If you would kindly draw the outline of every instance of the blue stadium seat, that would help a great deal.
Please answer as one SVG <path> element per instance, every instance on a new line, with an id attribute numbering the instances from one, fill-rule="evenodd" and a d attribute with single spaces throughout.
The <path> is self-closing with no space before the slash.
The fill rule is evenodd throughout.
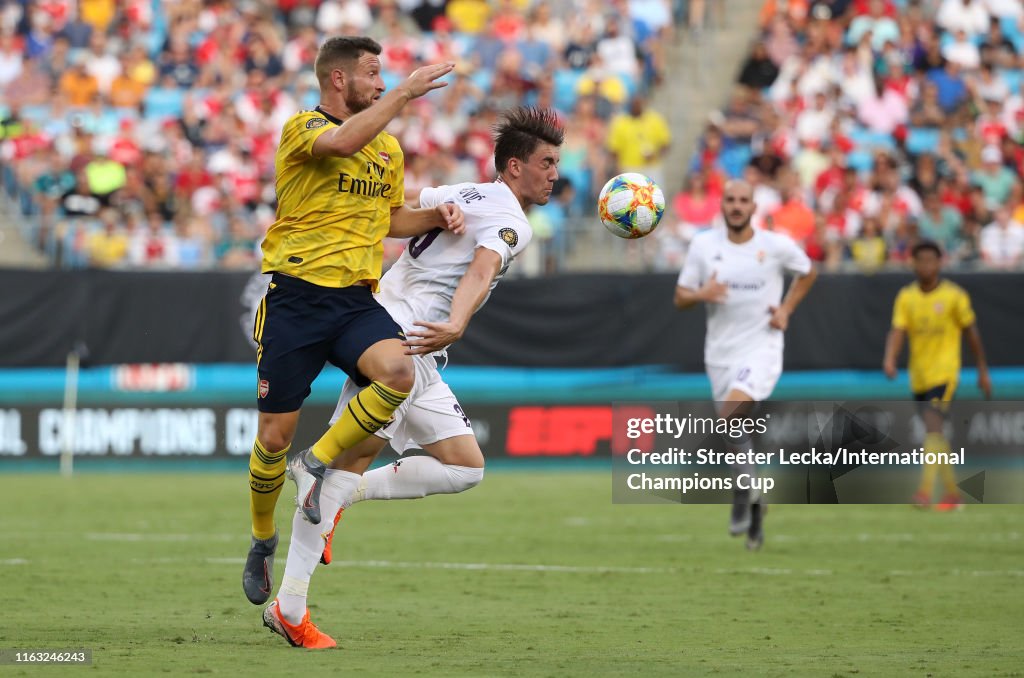
<path id="1" fill-rule="evenodd" d="M 1014 43 L 1018 53 L 1024 52 L 1024 35 L 1017 23 L 1012 17 L 1003 17 L 1000 21 L 1000 25 L 1003 33 L 1010 41 Z"/>
<path id="2" fill-rule="evenodd" d="M 848 167 L 853 169 L 860 173 L 868 172 L 873 169 L 873 163 L 874 159 L 872 153 L 865 150 L 855 150 L 847 155 L 846 159 Z"/>
<path id="3" fill-rule="evenodd" d="M 179 89 L 169 89 L 161 87 L 152 87 L 146 95 L 144 102 L 145 116 L 154 118 L 175 117 L 180 117 L 183 110 L 184 91 Z"/>
<path id="4" fill-rule="evenodd" d="M 749 163 L 752 157 L 752 151 L 749 145 L 742 144 L 724 148 L 719 159 L 722 168 L 730 178 L 737 178 L 741 177 L 745 168 Z"/>
<path id="5" fill-rule="evenodd" d="M 574 111 L 577 99 L 577 85 L 582 73 L 569 69 L 559 69 L 554 72 L 553 79 L 553 102 L 556 108 L 562 111 Z"/>
<path id="6" fill-rule="evenodd" d="M 492 70 L 484 68 L 478 68 L 472 74 L 470 78 L 474 85 L 482 91 L 486 93 L 490 93 L 494 75 Z"/>
<path id="7" fill-rule="evenodd" d="M 1000 70 L 999 72 L 1007 84 L 1012 93 L 1017 94 L 1021 94 L 1022 90 L 1022 81 L 1024 81 L 1024 70 L 1017 69 L 1013 70 L 1007 70 Z"/>
<path id="8" fill-rule="evenodd" d="M 882 148 L 888 150 L 895 148 L 895 142 L 890 134 L 877 132 L 863 128 L 856 128 L 850 131 L 849 136 L 851 140 L 859 150 L 868 150 Z"/>
<path id="9" fill-rule="evenodd" d="M 940 134 L 939 129 L 914 127 L 909 129 L 906 142 L 907 150 L 912 154 L 920 154 L 936 148 L 939 142 Z"/>

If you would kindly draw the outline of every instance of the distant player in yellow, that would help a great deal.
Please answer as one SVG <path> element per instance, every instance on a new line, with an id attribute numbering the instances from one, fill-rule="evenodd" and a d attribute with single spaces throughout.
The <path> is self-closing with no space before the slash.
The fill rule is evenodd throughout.
<path id="1" fill-rule="evenodd" d="M 285 122 L 275 160 L 278 211 L 263 243 L 263 272 L 274 274 L 256 316 L 258 430 L 249 463 L 252 540 L 243 575 L 243 590 L 253 605 L 267 601 L 273 585 L 273 560 L 278 540 L 273 516 L 287 468 L 298 486 L 297 500 L 305 518 L 316 525 L 320 522 L 319 499 L 326 468 L 343 450 L 351 448 L 385 425 L 413 388 L 414 370 L 401 329 L 373 297 L 382 273 L 382 238 L 418 236 L 439 227 L 462 231 L 462 210 L 449 203 L 425 210 L 404 206 L 404 160 L 400 145 L 383 128 L 412 100 L 446 84 L 437 80 L 453 70 L 452 62 L 422 67 L 387 94 L 381 76 L 380 45 L 367 37 L 331 37 L 319 49 L 314 68 L 320 87 L 320 106 L 295 114 Z M 286 461 L 302 405 L 315 378 L 328 362 L 342 369 L 362 389 L 342 415 L 311 448 L 295 455 L 290 465 Z M 343 470 L 332 482 L 357 485 L 361 475 Z"/>
<path id="2" fill-rule="evenodd" d="M 926 452 L 950 452 L 950 445 L 943 432 L 945 413 L 957 387 L 961 365 L 961 336 L 965 334 L 977 364 L 978 386 L 987 398 L 991 398 L 991 383 L 981 340 L 969 294 L 955 283 L 940 278 L 942 255 L 940 247 L 934 242 L 922 241 L 912 249 L 913 265 L 917 280 L 900 290 L 894 305 L 892 326 L 887 339 L 883 367 L 885 374 L 891 379 L 897 375 L 897 363 L 905 337 L 909 337 L 909 373 L 911 387 L 915 400 L 922 403 L 922 415 L 927 431 L 924 446 Z M 944 499 L 935 507 L 939 510 L 951 510 L 959 507 L 962 503 L 953 470 L 949 464 L 930 464 L 925 466 L 921 484 L 913 500 L 921 508 L 930 507 L 936 474 L 941 470 L 945 491 Z"/>

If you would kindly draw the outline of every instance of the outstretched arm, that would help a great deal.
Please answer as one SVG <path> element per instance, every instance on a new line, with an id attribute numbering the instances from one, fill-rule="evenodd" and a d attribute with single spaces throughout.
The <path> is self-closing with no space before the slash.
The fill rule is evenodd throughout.
<path id="1" fill-rule="evenodd" d="M 387 235 L 391 237 L 400 238 L 412 237 L 424 234 L 436 228 L 442 228 L 460 235 L 464 234 L 464 215 L 460 207 L 453 203 L 442 203 L 433 208 L 410 207 L 408 204 L 392 209 L 390 227 Z"/>
<path id="2" fill-rule="evenodd" d="M 485 247 L 477 247 L 473 259 L 459 283 L 453 296 L 452 305 L 448 320 L 440 322 L 417 321 L 416 325 L 424 329 L 408 333 L 405 343 L 407 355 L 424 355 L 444 349 L 462 337 L 472 315 L 484 300 L 496 275 L 501 270 L 502 258 L 498 253 Z"/>
<path id="3" fill-rule="evenodd" d="M 320 135 L 312 144 L 312 154 L 317 157 L 329 156 L 348 157 L 355 155 L 382 131 L 410 100 L 422 96 L 431 90 L 446 86 L 446 82 L 436 81 L 453 70 L 455 64 L 448 62 L 421 67 L 414 71 L 404 82 L 385 94 L 371 106 L 345 120 L 344 123 Z"/>

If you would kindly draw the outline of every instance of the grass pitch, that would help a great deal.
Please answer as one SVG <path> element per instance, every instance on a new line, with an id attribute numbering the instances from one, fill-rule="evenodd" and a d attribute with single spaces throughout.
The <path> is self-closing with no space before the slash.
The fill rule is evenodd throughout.
<path id="1" fill-rule="evenodd" d="M 20 474 L 0 476 L 0 585 L 5 603 L 0 648 L 92 648 L 92 674 L 317 674 L 521 676 L 621 675 L 868 676 L 1024 676 L 1024 559 L 1021 506 L 971 506 L 956 514 L 921 513 L 904 506 L 773 506 L 768 518 L 766 550 L 750 554 L 726 534 L 727 506 L 613 506 L 608 472 L 491 472 L 479 488 L 459 496 L 361 504 L 347 513 L 335 542 L 335 564 L 317 571 L 310 590 L 312 619 L 339 641 L 339 650 L 315 652 L 294 649 L 261 626 L 261 610 L 245 601 L 239 580 L 248 542 L 247 484 L 244 474 L 85 474 L 68 481 L 45 475 Z M 283 537 L 275 576 L 281 581 L 295 487 L 287 484 L 277 514 Z M 38 676 L 39 667 L 5 667 L 0 673 Z"/>

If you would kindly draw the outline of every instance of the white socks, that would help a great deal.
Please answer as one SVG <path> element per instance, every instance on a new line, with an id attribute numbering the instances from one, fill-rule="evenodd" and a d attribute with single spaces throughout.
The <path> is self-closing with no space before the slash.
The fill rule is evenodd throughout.
<path id="1" fill-rule="evenodd" d="M 446 494 L 462 492 L 479 484 L 483 477 L 484 469 L 443 464 L 431 456 L 411 456 L 360 475 L 345 471 L 330 469 L 326 471 L 320 499 L 322 522 L 316 526 L 304 520 L 300 511 L 296 510 L 283 580 L 277 597 L 282 615 L 290 624 L 299 624 L 306 613 L 306 602 L 310 578 L 322 554 L 326 538 L 334 527 L 333 520 L 339 509 L 364 500 L 411 499 L 436 494 Z"/>
<path id="2" fill-rule="evenodd" d="M 485 469 L 443 464 L 432 456 L 409 456 L 393 463 L 367 472 L 363 476 L 358 490 L 352 498 L 351 503 L 367 500 L 409 499 L 420 498 L 430 495 L 458 493 L 470 489 L 480 483 Z"/>
<path id="3" fill-rule="evenodd" d="M 291 537 L 283 581 L 278 597 L 281 614 L 289 623 L 298 624 L 305 615 L 309 581 L 323 551 L 326 537 L 334 527 L 334 517 L 343 504 L 347 505 L 358 487 L 361 476 L 347 471 L 328 469 L 325 474 L 320 500 L 322 520 L 318 526 L 304 520 L 300 511 L 296 510 L 293 522 Z"/>

